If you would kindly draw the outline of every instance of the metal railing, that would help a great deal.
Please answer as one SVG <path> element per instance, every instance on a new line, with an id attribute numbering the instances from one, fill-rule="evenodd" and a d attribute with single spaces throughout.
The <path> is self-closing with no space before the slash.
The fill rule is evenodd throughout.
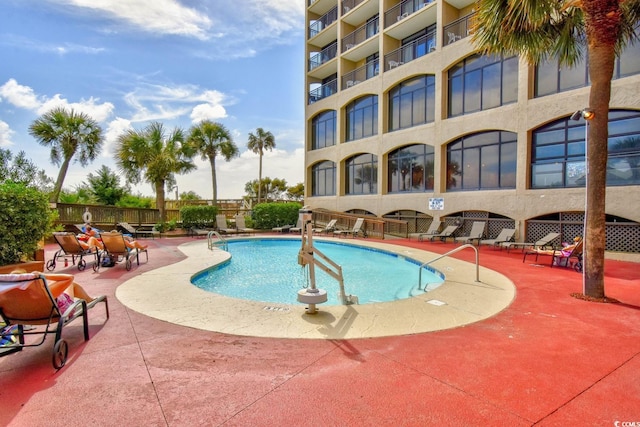
<path id="1" fill-rule="evenodd" d="M 349 34 L 342 38 L 342 53 L 354 47 L 379 33 L 379 18 L 377 17 L 372 20 L 361 26 Z"/>
<path id="2" fill-rule="evenodd" d="M 309 26 L 309 38 L 313 38 L 334 22 L 337 20 L 337 6 L 330 10 L 324 15 L 318 19 L 312 22 Z"/>
<path id="3" fill-rule="evenodd" d="M 361 82 L 376 76 L 379 74 L 379 62 L 376 58 L 376 60 L 370 62 L 342 76 L 342 84 L 341 88 L 344 89 L 352 87 Z"/>
<path id="4" fill-rule="evenodd" d="M 329 82 L 328 82 L 317 88 L 310 91 L 309 94 L 308 104 L 313 104 L 313 103 L 337 93 L 337 79 L 335 79 Z"/>
<path id="5" fill-rule="evenodd" d="M 384 28 L 387 28 L 395 23 L 400 21 L 424 7 L 435 0 L 409 0 L 401 3 L 391 8 L 384 13 Z"/>
<path id="6" fill-rule="evenodd" d="M 384 58 L 386 64 L 385 71 L 401 66 L 418 58 L 426 55 L 436 50 L 436 33 L 433 31 L 387 54 Z"/>
<path id="7" fill-rule="evenodd" d="M 472 34 L 473 30 L 473 19 L 475 16 L 475 12 L 473 12 L 443 27 L 443 38 L 444 36 L 443 44 L 448 45 L 467 37 Z"/>
<path id="8" fill-rule="evenodd" d="M 468 248 L 472 248 L 475 252 L 476 275 L 475 282 L 480 282 L 479 275 L 479 251 L 474 245 L 470 244 L 465 244 L 461 246 L 450 251 L 420 265 L 419 270 L 419 274 L 418 289 L 421 289 L 422 281 L 421 283 L 422 272 L 423 268 L 436 261 L 443 258 L 458 252 L 464 249 Z"/>
<path id="9" fill-rule="evenodd" d="M 342 15 L 346 14 L 351 10 L 364 1 L 365 0 L 343 0 L 342 3 L 343 10 Z"/>
<path id="10" fill-rule="evenodd" d="M 215 248 L 219 248 L 223 250 L 228 251 L 228 244 L 227 240 L 222 237 L 217 231 L 213 230 L 208 232 L 207 236 L 208 248 L 209 250 L 213 250 Z M 213 239 L 214 235 L 218 239 L 216 240 Z"/>
<path id="11" fill-rule="evenodd" d="M 310 71 L 329 61 L 333 59 L 337 56 L 337 42 L 332 44 L 325 48 L 317 54 L 310 57 L 308 66 Z"/>

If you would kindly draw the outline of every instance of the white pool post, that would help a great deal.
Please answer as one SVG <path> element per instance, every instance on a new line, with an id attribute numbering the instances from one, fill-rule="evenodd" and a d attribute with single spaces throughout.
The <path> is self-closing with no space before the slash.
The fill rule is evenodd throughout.
<path id="1" fill-rule="evenodd" d="M 308 304 L 307 314 L 313 314 L 317 313 L 316 308 L 316 304 L 327 302 L 327 294 L 325 290 L 316 288 L 315 277 L 315 269 L 312 234 L 313 234 L 312 217 L 312 212 L 306 205 L 299 211 L 299 215 L 302 225 L 302 242 L 301 249 L 298 256 L 298 262 L 302 265 L 308 265 L 310 282 L 308 288 L 299 290 L 297 298 L 299 302 Z"/>

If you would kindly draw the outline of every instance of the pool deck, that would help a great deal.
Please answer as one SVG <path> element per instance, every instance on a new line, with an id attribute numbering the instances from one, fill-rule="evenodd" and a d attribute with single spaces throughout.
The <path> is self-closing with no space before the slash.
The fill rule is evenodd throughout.
<path id="1" fill-rule="evenodd" d="M 48 426 L 91 425 L 99 426 L 288 425 L 300 423 L 335 426 L 422 425 L 520 426 L 541 425 L 608 425 L 640 420 L 640 264 L 608 260 L 605 267 L 607 294 L 621 302 L 608 304 L 584 302 L 568 294 L 581 291 L 582 275 L 570 270 L 522 262 L 522 253 L 480 248 L 481 282 L 493 284 L 485 274 L 509 277 L 504 290 L 490 292 L 507 295 L 510 282 L 515 286 L 515 298 L 487 310 L 494 300 L 480 301 L 474 293 L 469 302 L 488 311 L 484 317 L 472 310 L 477 319 L 425 333 L 418 328 L 393 337 L 367 331 L 360 313 L 367 305 L 341 307 L 343 313 L 333 314 L 306 315 L 299 306 L 288 311 L 259 309 L 238 313 L 231 309 L 219 317 L 236 320 L 240 317 L 263 313 L 249 323 L 268 323 L 266 315 L 291 316 L 308 324 L 301 337 L 275 338 L 252 336 L 246 326 L 234 332 L 217 332 L 186 325 L 195 320 L 197 310 L 188 310 L 168 323 L 129 307 L 146 299 L 149 314 L 160 317 L 152 301 L 171 285 L 181 286 L 192 273 L 181 262 L 202 263 L 184 253 L 204 242 L 200 238 L 149 239 L 149 260 L 127 272 L 121 264 L 95 272 L 58 265 L 56 272 L 72 273 L 90 294 L 108 294 L 111 316 L 107 322 L 100 304 L 90 312 L 91 340 L 84 342 L 78 320 L 64 329 L 70 350 L 68 364 L 56 373 L 51 366 L 52 341 L 0 359 L 0 426 Z M 364 240 L 383 245 L 393 243 L 408 251 L 419 249 L 441 254 L 457 246 L 403 239 L 388 241 Z M 163 304 L 174 317 L 182 305 L 180 291 Z M 389 302 L 390 310 L 376 317 L 404 315 L 405 307 Z M 434 309 L 457 307 L 458 301 L 439 296 L 447 305 L 440 306 L 419 302 Z M 453 256 L 457 261 L 473 261 L 473 251 L 463 251 Z M 446 261 L 445 275 L 458 270 L 452 261 Z M 47 260 L 57 248 L 47 245 Z M 424 317 L 414 317 L 415 323 L 428 323 Z M 206 311 L 208 304 L 198 304 Z"/>

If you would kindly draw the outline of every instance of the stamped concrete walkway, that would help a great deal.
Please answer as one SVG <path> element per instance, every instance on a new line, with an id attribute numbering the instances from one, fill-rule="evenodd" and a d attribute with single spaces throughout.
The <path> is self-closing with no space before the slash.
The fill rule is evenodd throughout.
<path id="1" fill-rule="evenodd" d="M 80 323 L 64 328 L 71 352 L 66 366 L 56 373 L 51 366 L 52 341 L 0 359 L 0 426 L 130 425 L 135 426 L 246 426 L 308 424 L 333 426 L 424 425 L 514 426 L 545 425 L 615 425 L 640 421 L 640 264 L 607 261 L 605 273 L 608 296 L 621 301 L 615 304 L 588 303 L 568 295 L 581 289 L 581 275 L 572 271 L 523 262 L 520 252 L 506 253 L 483 247 L 480 252 L 481 265 L 508 277 L 517 289 L 510 305 L 485 320 L 438 331 L 372 338 L 314 339 L 256 337 L 209 331 L 179 325 L 144 315 L 122 304 L 117 297 L 118 287 L 147 273 L 152 283 L 154 270 L 186 260 L 178 244 L 194 242 L 189 238 L 149 240 L 150 260 L 127 272 L 122 264 L 96 273 L 58 267 L 55 271 L 72 273 L 91 294 L 107 294 L 112 316 L 106 323 L 100 304 L 90 314 L 92 340 L 84 343 Z M 392 244 L 442 253 L 455 247 L 451 244 L 395 240 Z M 461 252 L 454 258 L 470 262 L 474 254 Z M 47 247 L 47 260 L 57 248 Z"/>

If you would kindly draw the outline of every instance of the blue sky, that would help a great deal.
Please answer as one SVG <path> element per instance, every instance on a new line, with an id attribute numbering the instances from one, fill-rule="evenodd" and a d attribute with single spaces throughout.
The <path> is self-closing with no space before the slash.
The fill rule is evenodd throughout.
<path id="1" fill-rule="evenodd" d="M 229 162 L 217 159 L 218 198 L 238 198 L 244 195 L 244 183 L 258 178 L 258 157 L 246 148 L 249 133 L 261 127 L 275 135 L 276 149 L 263 157 L 263 177 L 283 178 L 290 186 L 303 181 L 304 155 L 304 0 L 152 0 L 3 0 L 0 6 L 0 146 L 15 153 L 22 150 L 52 178 L 57 176 L 58 168 L 49 162 L 49 149 L 38 144 L 28 133 L 29 124 L 53 107 L 63 106 L 87 113 L 103 127 L 105 138 L 104 150 L 87 168 L 72 163 L 63 186 L 71 190 L 104 165 L 117 170 L 112 154 L 117 136 L 129 128 L 141 129 L 152 121 L 161 121 L 169 130 L 178 125 L 186 130 L 203 119 L 210 119 L 224 124 L 232 133 L 242 156 Z M 204 198 L 212 198 L 211 175 L 208 163 L 197 157 L 198 171 L 177 177 L 179 191 L 194 191 Z M 152 196 L 151 184 L 144 183 L 134 188 L 134 192 Z"/>

